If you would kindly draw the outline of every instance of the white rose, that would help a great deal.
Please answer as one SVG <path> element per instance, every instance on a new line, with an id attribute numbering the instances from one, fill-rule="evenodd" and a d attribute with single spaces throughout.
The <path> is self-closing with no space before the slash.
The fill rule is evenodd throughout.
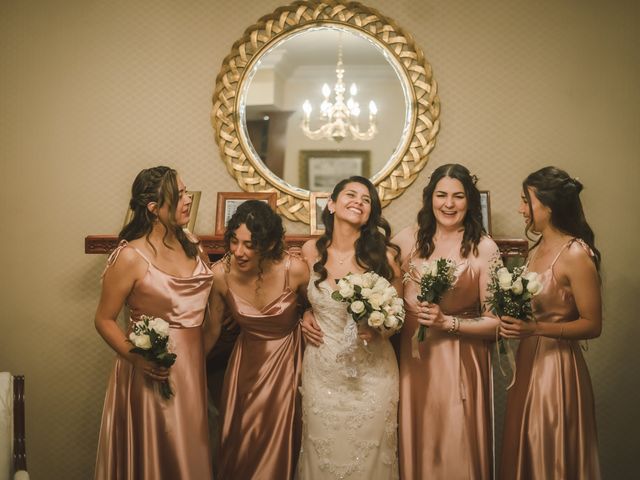
<path id="1" fill-rule="evenodd" d="M 362 286 L 362 284 L 363 280 L 361 275 L 357 274 L 354 274 L 349 277 L 349 278 L 351 282 L 354 286 Z"/>
<path id="2" fill-rule="evenodd" d="M 368 272 L 364 274 L 363 273 L 363 277 L 362 286 L 365 288 L 371 288 L 375 285 L 375 280 L 372 273 Z"/>
<path id="3" fill-rule="evenodd" d="M 362 288 L 361 290 L 361 294 L 364 298 L 368 298 L 374 294 L 374 291 L 370 288 Z"/>
<path id="4" fill-rule="evenodd" d="M 382 292 L 383 303 L 391 303 L 394 297 L 398 295 L 394 287 L 390 286 L 389 286 Z"/>
<path id="5" fill-rule="evenodd" d="M 339 289 L 345 288 L 350 285 L 351 285 L 351 282 L 348 280 L 344 278 L 341 278 L 337 283 L 338 290 Z"/>
<path id="6" fill-rule="evenodd" d="M 351 304 L 351 311 L 354 313 L 358 314 L 364 311 L 365 307 L 364 303 L 361 301 L 356 301 Z"/>
<path id="7" fill-rule="evenodd" d="M 522 276 L 524 278 L 529 281 L 532 281 L 537 280 L 538 276 L 539 275 L 535 272 L 528 272 Z"/>
<path id="8" fill-rule="evenodd" d="M 537 279 L 531 280 L 529 281 L 527 285 L 527 291 L 533 295 L 534 296 L 538 294 L 542 289 L 542 285 Z"/>
<path id="9" fill-rule="evenodd" d="M 129 338 L 133 344 L 137 347 L 142 349 L 147 350 L 151 348 L 151 343 L 150 338 L 147 334 L 136 335 L 135 333 L 131 333 Z"/>
<path id="10" fill-rule="evenodd" d="M 433 261 L 431 265 L 429 270 L 429 274 L 432 276 L 437 276 L 438 272 L 438 266 L 436 261 Z"/>
<path id="11" fill-rule="evenodd" d="M 342 286 L 339 290 L 340 295 L 344 298 L 349 298 L 353 296 L 355 292 L 353 286 L 349 284 L 347 284 Z"/>
<path id="12" fill-rule="evenodd" d="M 388 280 L 386 278 L 382 277 L 378 277 L 375 284 L 373 288 L 376 291 L 384 292 L 389 286 L 390 284 Z"/>
<path id="13" fill-rule="evenodd" d="M 398 327 L 399 322 L 396 316 L 391 315 L 384 319 L 384 326 L 390 329 L 394 329 Z"/>
<path id="14" fill-rule="evenodd" d="M 374 328 L 378 328 L 382 326 L 384 322 L 384 316 L 382 313 L 378 311 L 373 311 L 375 312 L 372 312 L 368 319 L 368 325 Z"/>
<path id="15" fill-rule="evenodd" d="M 155 318 L 149 322 L 149 328 L 155 331 L 159 335 L 163 337 L 168 337 L 170 330 L 169 323 L 164 320 L 160 318 Z"/>
<path id="16" fill-rule="evenodd" d="M 517 295 L 519 295 L 523 293 L 523 285 L 522 280 L 519 276 L 513 283 L 511 287 L 512 292 Z"/>
<path id="17" fill-rule="evenodd" d="M 383 302 L 382 296 L 378 293 L 373 293 L 372 295 L 367 298 L 369 303 L 375 310 L 379 310 Z"/>
<path id="18" fill-rule="evenodd" d="M 502 290 L 509 290 L 512 285 L 512 276 L 506 268 L 502 268 L 498 270 L 497 275 L 499 285 Z"/>

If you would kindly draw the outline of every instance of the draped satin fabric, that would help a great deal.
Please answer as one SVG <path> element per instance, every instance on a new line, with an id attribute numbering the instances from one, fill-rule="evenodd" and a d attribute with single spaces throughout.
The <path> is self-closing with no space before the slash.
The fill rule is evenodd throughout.
<path id="1" fill-rule="evenodd" d="M 514 386 L 508 391 L 505 419 L 500 473 L 502 479 L 583 479 L 596 480 L 600 478 L 594 399 L 590 376 L 578 341 L 532 336 L 520 341 L 516 359 L 516 378 Z M 578 318 L 579 314 L 570 288 L 559 284 L 554 274 L 553 265 L 542 274 L 543 289 L 532 301 L 533 314 L 537 322 L 568 322 Z"/>
<path id="2" fill-rule="evenodd" d="M 419 285 L 415 280 L 405 281 L 404 294 L 406 317 L 400 336 L 400 355 L 399 460 L 401 478 L 405 480 L 436 479 L 490 479 L 493 471 L 492 453 L 493 449 L 492 426 L 492 383 L 489 341 L 461 337 L 430 328 L 424 341 L 419 344 L 421 359 L 412 358 L 411 338 L 418 327 L 417 316 Z M 440 304 L 443 313 L 464 318 L 479 317 L 479 274 L 464 260 L 458 267 L 458 278 L 453 288 L 446 293 Z M 409 271 L 409 265 L 406 260 L 402 270 Z"/>
<path id="3" fill-rule="evenodd" d="M 230 359 L 225 376 L 221 400 L 221 416 L 222 420 L 218 477 L 222 479 L 266 479 L 291 479 L 295 471 L 300 444 L 301 427 L 299 387 L 302 361 L 301 336 L 296 293 L 288 287 L 288 259 L 284 291 L 263 309 L 258 309 L 235 293 L 229 284 L 226 298 L 228 307 L 241 330 Z"/>
<path id="4" fill-rule="evenodd" d="M 157 382 L 151 381 L 122 357 L 117 356 L 106 392 L 96 463 L 95 478 L 113 480 L 212 479 L 212 473 L 207 422 L 207 402 L 202 324 L 212 282 L 212 272 L 198 257 L 194 272 L 188 277 L 176 277 L 159 270 L 139 251 L 123 242 L 109 259 L 108 265 L 114 264 L 122 248 L 133 248 L 148 262 L 148 269 L 144 278 L 136 283 L 126 301 L 133 322 L 143 314 L 160 318 L 170 323 L 170 350 L 178 355 L 175 364 L 171 367 L 169 380 L 174 393 L 172 399 L 165 399 L 160 395 Z"/>

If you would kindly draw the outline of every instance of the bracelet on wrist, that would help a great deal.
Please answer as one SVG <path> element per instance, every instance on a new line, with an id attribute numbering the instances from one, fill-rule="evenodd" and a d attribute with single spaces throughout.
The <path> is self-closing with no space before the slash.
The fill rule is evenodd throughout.
<path id="1" fill-rule="evenodd" d="M 452 316 L 452 322 L 451 326 L 447 331 L 447 333 L 454 334 L 458 334 L 460 325 L 460 321 L 458 317 L 454 316 Z"/>

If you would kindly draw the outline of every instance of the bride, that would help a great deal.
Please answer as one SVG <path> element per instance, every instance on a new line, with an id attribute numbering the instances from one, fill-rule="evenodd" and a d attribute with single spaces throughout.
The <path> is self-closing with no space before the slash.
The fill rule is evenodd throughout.
<path id="1" fill-rule="evenodd" d="M 325 232 L 319 239 L 306 242 L 302 251 L 313 273 L 308 288 L 308 296 L 312 307 L 304 313 L 303 329 L 313 335 L 305 352 L 302 371 L 302 400 L 303 438 L 297 474 L 299 480 L 322 479 L 398 479 L 397 443 L 398 370 L 396 358 L 389 340 L 368 326 L 359 326 L 356 339 L 347 305 L 330 298 L 338 280 L 349 273 L 375 272 L 391 281 L 402 298 L 400 271 L 395 259 L 399 253 L 399 248 L 390 243 L 390 227 L 381 215 L 381 204 L 375 188 L 367 178 L 354 176 L 337 183 L 322 214 Z M 343 355 L 354 342 L 356 346 L 348 356 Z M 320 329 L 322 333 L 314 332 L 312 326 Z"/>

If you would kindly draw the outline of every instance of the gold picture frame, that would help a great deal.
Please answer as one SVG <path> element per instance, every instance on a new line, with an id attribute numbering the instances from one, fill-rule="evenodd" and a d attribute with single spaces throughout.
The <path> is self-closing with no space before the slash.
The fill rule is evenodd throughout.
<path id="1" fill-rule="evenodd" d="M 299 154 L 299 181 L 301 187 L 312 192 L 318 192 L 331 191 L 336 183 L 342 179 L 357 175 L 369 178 L 370 172 L 370 150 L 346 150 L 342 151 L 324 150 L 301 150 Z"/>
<path id="2" fill-rule="evenodd" d="M 276 212 L 277 192 L 218 192 L 217 197 L 216 213 L 215 232 L 216 235 L 223 235 L 229 220 L 239 205 L 248 200 L 261 200 L 267 202 L 272 209 Z"/>
<path id="3" fill-rule="evenodd" d="M 201 195 L 201 191 L 186 191 L 185 194 L 191 196 L 192 201 L 190 207 L 190 218 L 188 223 L 186 227 L 190 232 L 194 231 Z M 133 217 L 133 212 L 131 208 L 128 208 L 125 217 L 123 224 L 123 227 L 127 225 L 131 221 Z"/>
<path id="4" fill-rule="evenodd" d="M 329 199 L 331 194 L 327 192 L 310 192 L 310 235 L 322 235 L 325 231 L 324 225 L 322 221 L 322 213 Z"/>
<path id="5" fill-rule="evenodd" d="M 480 193 L 480 201 L 482 216 L 482 220 L 483 226 L 487 234 L 491 235 L 491 214 L 490 199 L 490 195 L 489 191 L 481 190 Z"/>

